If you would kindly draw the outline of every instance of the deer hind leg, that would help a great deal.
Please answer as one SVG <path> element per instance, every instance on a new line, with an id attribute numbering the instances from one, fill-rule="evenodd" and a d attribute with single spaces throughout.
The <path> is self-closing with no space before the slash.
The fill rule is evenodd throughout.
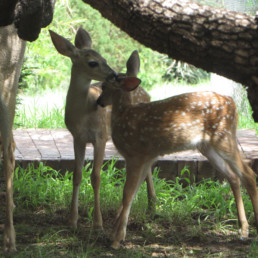
<path id="1" fill-rule="evenodd" d="M 237 208 L 238 213 L 238 217 L 239 223 L 241 227 L 241 238 L 245 238 L 248 237 L 248 223 L 246 217 L 244 206 L 242 198 L 240 184 L 240 180 L 238 176 L 230 167 L 228 163 L 228 160 L 225 160 L 225 157 L 229 154 L 227 153 L 222 153 L 218 150 L 208 145 L 204 145 L 200 150 L 201 153 L 208 158 L 208 159 L 215 168 L 224 175 L 229 182 L 234 196 Z"/>
<path id="2" fill-rule="evenodd" d="M 117 219 L 114 227 L 112 248 L 117 249 L 120 247 L 120 241 L 125 239 L 126 233 L 126 229 L 129 215 L 131 206 L 134 198 L 140 186 L 146 177 L 148 175 L 144 174 L 148 171 L 146 169 L 144 172 L 143 165 L 143 161 L 137 160 L 129 160 L 131 161 L 126 160 L 126 181 L 124 187 L 123 193 L 122 208 L 120 213 Z"/>
<path id="3" fill-rule="evenodd" d="M 257 233 L 258 231 L 258 192 L 256 186 L 256 176 L 253 170 L 246 164 L 244 162 L 238 149 L 236 147 L 236 150 L 232 158 L 233 159 L 229 159 L 228 162 L 230 166 L 233 171 L 238 174 L 250 197 L 252 203 L 256 225 Z"/>
<path id="4" fill-rule="evenodd" d="M 6 221 L 4 227 L 4 250 L 7 251 L 16 251 L 15 236 L 15 231 L 13 221 L 13 212 L 14 208 L 13 195 L 13 172 L 15 164 L 14 152 L 15 146 L 13 136 L 11 136 L 11 140 L 7 150 L 4 150 L 4 154 L 3 158 L 4 162 L 4 167 L 6 182 Z"/>
<path id="5" fill-rule="evenodd" d="M 94 194 L 94 205 L 93 224 L 94 228 L 98 230 L 98 229 L 102 230 L 103 228 L 103 224 L 101 211 L 100 206 L 99 193 L 101 181 L 101 177 L 100 174 L 102 163 L 103 163 L 106 141 L 100 141 L 94 144 L 94 159 L 93 168 L 91 176 L 91 183 L 93 188 Z"/>
<path id="6" fill-rule="evenodd" d="M 79 191 L 79 190 L 82 177 L 82 170 L 84 165 L 85 149 L 85 143 L 78 140 L 74 139 L 74 146 L 75 162 L 75 166 L 73 176 L 73 192 L 72 196 L 71 209 L 69 221 L 69 225 L 75 229 L 77 228 L 78 214 Z"/>
<path id="7" fill-rule="evenodd" d="M 147 175 L 145 180 L 147 185 L 148 201 L 148 207 L 147 212 L 153 214 L 155 213 L 156 207 L 156 196 L 155 189 L 153 184 L 152 173 L 152 166 L 153 162 L 149 162 L 151 163 L 146 164 L 144 168 L 145 171 L 144 174 L 148 174 Z"/>

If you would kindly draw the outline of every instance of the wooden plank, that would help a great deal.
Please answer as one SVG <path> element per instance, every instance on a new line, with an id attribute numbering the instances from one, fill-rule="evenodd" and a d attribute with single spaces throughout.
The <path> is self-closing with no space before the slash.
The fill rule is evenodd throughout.
<path id="1" fill-rule="evenodd" d="M 14 130 L 13 135 L 14 133 L 14 137 L 16 144 L 16 148 L 19 155 L 20 156 L 16 157 L 17 159 L 32 160 L 36 160 L 41 159 L 41 155 L 37 148 L 36 147 L 27 130 L 28 129 L 24 129 L 22 130 Z"/>
<path id="2" fill-rule="evenodd" d="M 112 159 L 113 157 L 122 158 L 122 157 L 119 153 L 115 147 L 112 142 L 112 140 L 110 140 L 106 143 L 105 154 L 105 159 Z"/>
<path id="3" fill-rule="evenodd" d="M 59 151 L 60 155 L 60 159 L 63 160 L 70 159 L 74 159 L 73 139 L 72 136 L 68 130 L 64 129 L 54 129 L 56 130 L 51 130 L 51 134 L 54 140 L 56 146 Z"/>
<path id="4" fill-rule="evenodd" d="M 167 159 L 169 160 L 163 159 L 158 159 L 153 166 L 153 170 L 155 167 L 159 169 L 159 177 L 162 178 L 167 179 L 165 180 L 170 180 L 174 181 L 175 179 L 178 175 L 178 161 L 175 159 Z"/>
<path id="5" fill-rule="evenodd" d="M 74 152 L 73 147 L 73 138 L 67 129 L 19 129 L 14 131 L 14 136 L 16 143 L 15 158 L 17 162 L 23 161 L 25 166 L 30 162 L 37 161 L 35 162 L 42 161 L 56 168 L 69 169 L 73 169 Z M 203 177 L 213 177 L 217 175 L 215 171 L 208 162 L 206 158 L 196 151 L 185 151 L 183 152 L 175 153 L 159 157 L 156 166 L 160 166 L 160 177 L 174 180 L 185 164 L 190 164 L 190 171 L 195 170 L 194 162 L 197 162 L 197 171 L 191 174 L 195 175 L 197 172 L 197 179 L 199 180 Z M 258 139 L 254 130 L 243 129 L 237 131 L 238 140 L 240 149 L 243 153 L 243 157 L 248 161 L 258 175 Z M 115 148 L 111 140 L 107 142 L 104 161 L 106 161 L 113 158 L 114 156 L 120 160 L 120 166 L 124 167 L 124 160 Z M 93 160 L 93 147 L 90 143 L 86 149 L 85 159 Z M 193 179 L 191 175 L 191 181 Z"/>
<path id="6" fill-rule="evenodd" d="M 197 168 L 198 166 L 197 181 L 197 182 L 201 181 L 204 178 L 209 178 L 213 179 L 215 176 L 215 170 L 212 165 L 207 161 L 209 160 L 199 160 L 198 163 Z"/>
<path id="7" fill-rule="evenodd" d="M 44 160 L 55 159 L 60 159 L 61 157 L 59 150 L 58 150 L 53 137 L 50 131 L 50 129 L 43 129 L 39 130 L 33 129 L 28 129 L 27 131 L 34 143 L 37 149 L 41 155 L 41 158 L 44 162 Z"/>

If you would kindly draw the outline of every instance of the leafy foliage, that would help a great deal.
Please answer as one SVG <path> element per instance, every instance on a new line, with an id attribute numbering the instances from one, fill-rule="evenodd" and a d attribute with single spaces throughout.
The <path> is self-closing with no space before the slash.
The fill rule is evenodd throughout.
<path id="1" fill-rule="evenodd" d="M 205 71 L 201 69 L 199 69 L 192 65 L 179 61 L 175 60 L 167 59 L 167 64 L 168 66 L 165 71 L 166 71 L 162 78 L 167 80 L 170 81 L 175 81 L 184 82 L 188 84 L 196 84 L 198 83 L 202 80 L 206 80 L 210 78 L 210 74 Z"/>
<path id="2" fill-rule="evenodd" d="M 214 7 L 222 7 L 224 3 L 224 0 L 194 0 L 194 2 L 196 2 L 202 5 L 208 5 Z"/>
<path id="3" fill-rule="evenodd" d="M 76 31 L 81 26 L 88 30 L 93 40 L 93 48 L 100 52 L 107 60 L 111 67 L 118 72 L 125 72 L 125 63 L 132 51 L 136 49 L 139 51 L 141 62 L 141 68 L 139 77 L 142 81 L 141 85 L 147 89 L 158 88 L 163 84 L 173 85 L 177 83 L 186 83 L 194 85 L 209 79 L 210 75 L 206 72 L 191 65 L 178 61 L 170 59 L 166 56 L 151 50 L 138 43 L 101 16 L 99 12 L 93 9 L 81 1 L 73 0 L 69 1 L 65 0 L 59 0 L 56 5 L 53 22 L 48 28 L 42 30 L 39 39 L 35 42 L 27 44 L 26 57 L 22 72 L 21 83 L 26 91 L 26 95 L 45 95 L 45 89 L 55 90 L 56 95 L 55 102 L 60 96 L 59 92 L 65 92 L 68 86 L 70 78 L 70 74 L 71 62 L 68 58 L 58 54 L 51 41 L 48 31 L 49 28 L 73 42 Z M 52 110 L 48 107 L 43 111 L 39 109 L 39 103 L 35 103 L 33 108 L 22 107 L 18 106 L 18 116 L 15 120 L 16 126 L 27 127 L 56 128 L 65 127 L 63 120 L 63 106 L 58 106 Z M 249 123 L 250 113 L 244 112 L 245 114 L 240 117 L 240 128 L 253 128 L 254 123 Z M 202 4 L 209 4 L 217 7 L 216 3 L 220 5 L 224 1 L 210 1 L 196 1 Z M 239 111 L 241 115 L 243 105 L 240 105 Z"/>
<path id="4" fill-rule="evenodd" d="M 164 55 L 153 51 L 140 44 L 116 27 L 110 22 L 102 17 L 99 12 L 95 10 L 81 1 L 71 0 L 72 1 L 61 0 L 56 3 L 53 22 L 46 29 L 42 29 L 40 36 L 37 41 L 27 44 L 26 57 L 26 61 L 25 66 L 32 69 L 34 76 L 26 78 L 26 82 L 30 87 L 30 92 L 39 92 L 45 89 L 62 88 L 66 88 L 69 82 L 71 62 L 68 57 L 64 57 L 57 53 L 51 41 L 48 31 L 49 28 L 73 42 L 76 31 L 81 26 L 89 32 L 93 41 L 93 48 L 104 56 L 112 68 L 118 72 L 124 71 L 126 61 L 133 50 L 138 49 L 141 61 L 141 70 L 139 76 L 141 78 L 143 87 L 150 88 L 155 84 L 162 81 L 162 75 L 166 75 L 167 59 Z M 189 73 L 187 77 L 191 77 L 194 73 Z M 195 80 L 198 75 L 194 74 Z M 172 76 L 169 80 L 177 77 Z M 166 81 L 166 76 L 163 77 Z"/>
<path id="5" fill-rule="evenodd" d="M 214 7 L 224 8 L 241 12 L 250 13 L 248 14 L 255 15 L 258 5 L 258 1 L 256 0 L 193 0 L 196 2 L 203 5 L 208 5 Z"/>

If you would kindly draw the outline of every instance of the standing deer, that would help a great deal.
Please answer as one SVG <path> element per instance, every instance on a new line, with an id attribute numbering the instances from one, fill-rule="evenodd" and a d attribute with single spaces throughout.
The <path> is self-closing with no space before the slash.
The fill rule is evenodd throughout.
<path id="1" fill-rule="evenodd" d="M 15 145 L 12 132 L 12 127 L 14 118 L 15 110 L 17 87 L 26 45 L 26 41 L 21 40 L 18 36 L 15 26 L 13 24 L 5 27 L 0 27 L 0 156 L 1 158 L 3 153 L 3 167 L 6 183 L 6 214 L 3 237 L 4 241 L 4 251 L 16 251 L 16 246 L 15 231 L 13 221 L 13 212 L 14 208 L 13 193 L 13 172 L 15 164 L 15 159 L 14 155 Z"/>
<path id="2" fill-rule="evenodd" d="M 241 230 L 241 238 L 248 238 L 248 224 L 241 195 L 240 180 L 246 188 L 252 202 L 256 222 L 256 226 L 258 231 L 258 193 L 256 188 L 255 173 L 243 161 L 237 145 L 236 132 L 238 115 L 235 104 L 231 98 L 211 92 L 187 93 L 172 97 L 164 100 L 134 105 L 131 104 L 129 92 L 135 89 L 141 82 L 138 78 L 134 77 L 119 76 L 115 79 L 110 79 L 103 83 L 102 88 L 103 92 L 97 101 L 98 105 L 104 106 L 112 104 L 111 125 L 113 142 L 118 150 L 125 158 L 127 176 L 124 188 L 122 204 L 117 214 L 113 235 L 112 247 L 116 249 L 120 248 L 120 241 L 125 239 L 127 223 L 132 202 L 149 169 L 158 156 L 189 149 L 197 149 L 228 179 L 235 198 Z M 139 61 L 135 59 L 135 67 Z"/>
<path id="3" fill-rule="evenodd" d="M 52 31 L 50 31 L 51 38 L 54 45 L 58 52 L 63 55 L 71 58 L 72 64 L 70 84 L 66 98 L 65 117 L 65 123 L 68 129 L 71 133 L 73 137 L 75 158 L 75 168 L 73 178 L 73 191 L 71 207 L 71 212 L 69 222 L 72 227 L 77 228 L 78 214 L 78 201 L 79 189 L 81 181 L 85 154 L 85 148 L 87 143 L 92 143 L 94 147 L 94 157 L 93 168 L 91 176 L 91 182 L 94 192 L 94 205 L 93 224 L 95 229 L 103 229 L 102 217 L 100 209 L 99 193 L 100 183 L 100 172 L 104 156 L 105 146 L 107 141 L 110 136 L 110 110 L 99 107 L 96 102 L 101 92 L 101 88 L 96 84 L 90 86 L 91 80 L 103 81 L 108 77 L 114 77 L 115 73 L 107 64 L 105 59 L 98 53 L 91 49 L 92 42 L 89 34 L 84 29 L 80 28 L 77 32 L 75 39 L 75 46 L 66 39 Z M 147 178 L 147 182 L 150 204 L 150 209 L 153 209 L 155 194 L 151 174 Z M 138 94 L 135 94 L 135 101 L 149 101 L 149 97 L 143 89 L 139 89 Z"/>

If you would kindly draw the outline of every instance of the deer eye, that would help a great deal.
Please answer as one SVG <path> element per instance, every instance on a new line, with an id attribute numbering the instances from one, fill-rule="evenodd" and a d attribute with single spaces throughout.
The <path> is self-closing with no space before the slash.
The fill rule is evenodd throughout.
<path id="1" fill-rule="evenodd" d="M 88 63 L 90 67 L 92 67 L 93 68 L 98 66 L 98 63 L 95 61 L 89 61 L 89 63 Z"/>

